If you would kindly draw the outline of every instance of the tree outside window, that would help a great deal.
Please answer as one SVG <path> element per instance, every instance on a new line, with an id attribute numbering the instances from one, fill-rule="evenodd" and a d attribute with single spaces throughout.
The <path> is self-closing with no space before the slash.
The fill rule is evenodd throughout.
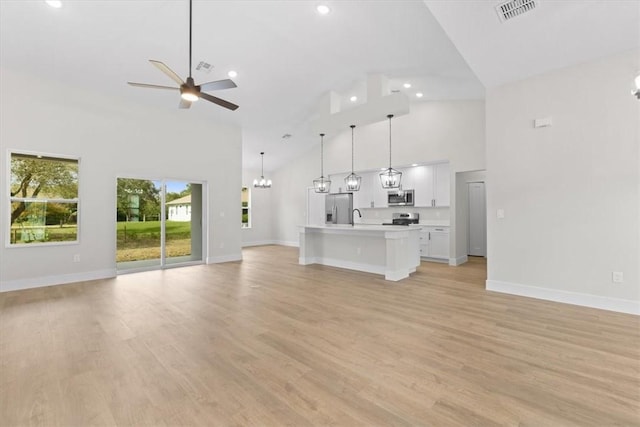
<path id="1" fill-rule="evenodd" d="M 78 176 L 79 162 L 77 158 L 52 157 L 43 155 L 19 153 L 11 153 L 10 184 L 11 217 L 9 239 L 10 245 L 20 245 L 34 243 L 78 242 Z"/>
<path id="2" fill-rule="evenodd" d="M 250 208 L 250 192 L 248 187 L 242 187 L 241 197 L 242 205 L 242 228 L 251 228 Z"/>

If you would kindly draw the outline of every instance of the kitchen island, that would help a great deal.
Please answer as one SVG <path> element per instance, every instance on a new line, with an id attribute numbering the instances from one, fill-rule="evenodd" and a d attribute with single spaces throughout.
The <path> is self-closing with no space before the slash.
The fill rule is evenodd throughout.
<path id="1" fill-rule="evenodd" d="M 329 224 L 300 226 L 300 236 L 299 265 L 320 264 L 384 275 L 386 280 L 398 281 L 407 277 L 415 271 L 420 262 L 419 249 L 419 242 L 420 226 L 414 225 L 405 226 L 359 225 L 336 225 Z"/>

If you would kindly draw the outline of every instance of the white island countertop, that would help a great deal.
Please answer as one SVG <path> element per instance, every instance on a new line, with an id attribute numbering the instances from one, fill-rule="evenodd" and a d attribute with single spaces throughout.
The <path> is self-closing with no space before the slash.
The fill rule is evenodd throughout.
<path id="1" fill-rule="evenodd" d="M 406 231 L 410 229 L 420 229 L 422 225 L 392 225 L 370 224 L 363 224 L 359 223 L 354 225 L 344 224 L 333 224 L 311 225 L 299 226 L 302 228 L 329 230 L 334 230 L 338 232 L 350 231 L 357 232 L 365 231 L 386 232 L 393 232 Z"/>
<path id="2" fill-rule="evenodd" d="M 419 255 L 419 236 L 421 229 L 420 225 L 397 226 L 391 225 L 355 224 L 357 225 L 325 224 L 300 226 L 300 248 L 299 261 L 300 265 L 320 264 L 384 275 L 386 280 L 397 281 L 407 277 L 415 271 L 420 262 Z"/>

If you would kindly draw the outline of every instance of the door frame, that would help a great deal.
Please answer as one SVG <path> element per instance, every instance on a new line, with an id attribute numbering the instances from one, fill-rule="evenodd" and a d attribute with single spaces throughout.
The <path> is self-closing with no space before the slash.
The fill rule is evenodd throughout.
<path id="1" fill-rule="evenodd" d="M 208 196 L 208 182 L 200 180 L 168 177 L 160 178 L 152 178 L 142 175 L 117 175 L 115 180 L 114 193 L 115 197 L 114 200 L 117 200 L 117 179 L 131 179 L 153 181 L 160 182 L 162 187 L 160 194 L 161 204 L 160 237 L 160 265 L 144 266 L 122 270 L 117 268 L 117 261 L 114 260 L 116 264 L 116 275 L 148 271 L 168 269 L 194 265 L 205 264 L 208 256 Z M 201 217 L 201 259 L 169 264 L 166 263 L 166 239 L 165 237 L 166 225 L 165 211 L 166 207 L 165 199 L 167 182 L 181 182 L 192 183 L 201 185 L 202 210 Z M 114 235 L 114 246 L 117 252 L 117 231 Z M 117 227 L 117 214 L 114 219 Z"/>

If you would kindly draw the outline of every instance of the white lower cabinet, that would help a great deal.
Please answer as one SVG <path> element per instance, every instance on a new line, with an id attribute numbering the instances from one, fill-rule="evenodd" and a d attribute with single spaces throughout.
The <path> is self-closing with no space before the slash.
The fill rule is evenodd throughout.
<path id="1" fill-rule="evenodd" d="M 424 258 L 448 261 L 449 257 L 449 227 L 439 226 L 426 226 L 422 228 L 420 235 L 420 256 Z"/>

